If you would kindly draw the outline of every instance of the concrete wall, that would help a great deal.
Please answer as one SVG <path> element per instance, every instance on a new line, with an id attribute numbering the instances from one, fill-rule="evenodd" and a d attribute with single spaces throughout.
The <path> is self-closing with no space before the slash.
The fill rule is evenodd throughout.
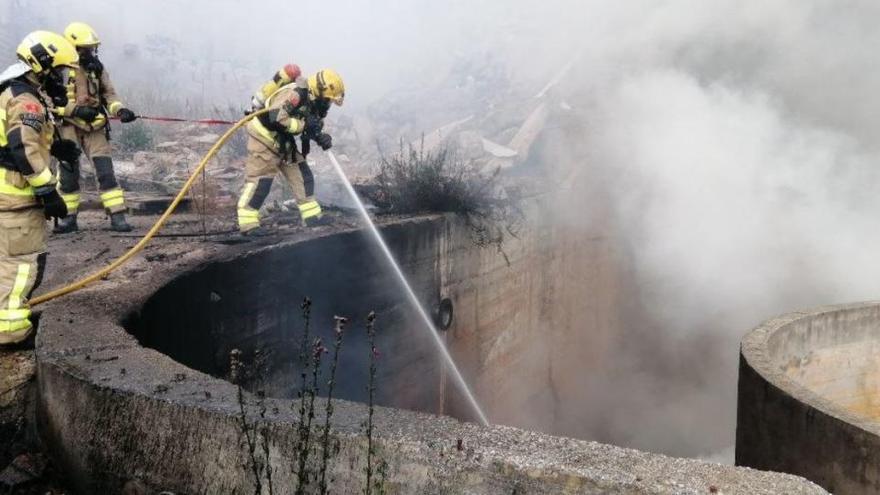
<path id="1" fill-rule="evenodd" d="M 831 307 L 791 314 L 769 321 L 746 336 L 742 344 L 738 393 L 736 465 L 798 474 L 813 481 L 834 493 L 880 493 L 880 426 L 875 422 L 880 391 L 877 386 L 880 368 L 876 351 L 880 342 L 880 302 Z"/>
<path id="2" fill-rule="evenodd" d="M 335 314 L 352 320 L 344 336 L 335 395 L 340 398 L 366 402 L 369 350 L 364 323 L 369 311 L 377 312 L 377 346 L 380 351 L 378 404 L 432 412 L 441 412 L 441 369 L 437 353 L 395 278 L 375 251 L 371 240 L 358 231 L 349 231 L 270 249 L 258 249 L 181 274 L 150 297 L 146 304 L 126 321 L 127 328 L 147 347 L 154 348 L 193 368 L 218 377 L 228 376 L 230 350 L 241 349 L 248 370 L 243 382 L 250 391 L 262 390 L 276 398 L 295 398 L 300 386 L 300 348 L 305 324 L 301 304 L 306 297 L 312 300 L 309 335 L 321 337 L 328 347 L 332 347 Z M 385 235 L 426 307 L 433 308 L 439 304 L 439 277 L 436 266 L 444 219 L 436 217 L 400 223 L 385 229 Z M 324 359 L 324 373 L 329 372 L 329 359 Z"/>
<path id="3" fill-rule="evenodd" d="M 304 323 L 299 305 L 305 296 L 313 301 L 310 333 L 332 343 L 333 315 L 348 316 L 352 322 L 345 337 L 336 396 L 365 402 L 368 349 L 362 322 L 369 311 L 377 311 L 378 347 L 381 353 L 378 404 L 468 418 L 472 415 L 447 376 L 423 326 L 370 238 L 356 231 L 307 240 L 282 249 L 258 250 L 183 274 L 159 290 L 126 324 L 144 346 L 159 350 L 186 365 L 220 378 L 228 375 L 229 353 L 233 348 L 242 350 L 251 372 L 245 382 L 248 390 L 263 390 L 273 397 L 295 398 L 299 385 L 298 355 Z M 580 241 L 548 227 L 507 238 L 499 250 L 496 246 L 481 247 L 474 243 L 472 230 L 456 217 L 432 217 L 386 225 L 383 234 L 425 307 L 435 310 L 443 297 L 452 300 L 455 317 L 452 327 L 442 334 L 463 372 L 494 422 L 554 433 L 558 422 L 573 422 L 577 409 L 564 405 L 581 391 L 576 377 L 599 365 L 605 340 L 618 330 L 618 281 L 612 247 L 607 239 Z"/>
<path id="4" fill-rule="evenodd" d="M 613 238 L 598 231 L 589 238 L 543 222 L 534 221 L 539 227 L 519 233 L 518 237 L 505 240 L 502 252 L 492 248 L 475 248 L 466 227 L 459 223 L 447 223 L 444 239 L 456 241 L 445 244 L 441 260 L 441 294 L 453 300 L 456 308 L 456 323 L 448 332 L 449 345 L 467 376 L 473 377 L 475 391 L 493 422 L 553 433 L 562 433 L 579 420 L 581 405 L 589 403 L 581 377 L 601 367 L 611 337 L 620 334 L 622 274 Z"/>

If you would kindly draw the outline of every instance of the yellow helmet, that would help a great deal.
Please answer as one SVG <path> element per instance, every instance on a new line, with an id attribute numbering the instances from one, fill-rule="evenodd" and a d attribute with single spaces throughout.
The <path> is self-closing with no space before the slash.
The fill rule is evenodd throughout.
<path id="1" fill-rule="evenodd" d="M 40 74 L 53 68 L 61 66 L 70 66 L 78 63 L 79 57 L 74 47 L 65 38 L 58 34 L 46 31 L 36 31 L 27 35 L 19 45 L 16 51 L 18 58 L 28 65 L 35 73 Z"/>
<path id="2" fill-rule="evenodd" d="M 87 24 L 80 22 L 73 22 L 67 26 L 64 32 L 64 35 L 67 40 L 77 48 L 97 47 L 101 42 L 94 30 Z"/>
<path id="3" fill-rule="evenodd" d="M 310 93 L 315 97 L 325 98 L 330 100 L 337 105 L 341 106 L 344 100 L 345 90 L 344 84 L 340 75 L 336 72 L 330 69 L 322 69 L 308 78 L 308 85 Z"/>

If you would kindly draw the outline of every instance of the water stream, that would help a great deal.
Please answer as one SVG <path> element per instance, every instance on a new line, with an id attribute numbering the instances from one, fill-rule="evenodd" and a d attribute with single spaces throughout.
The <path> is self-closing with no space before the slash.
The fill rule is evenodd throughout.
<path id="1" fill-rule="evenodd" d="M 332 164 L 343 183 L 347 191 L 354 201 L 362 218 L 367 225 L 370 232 L 397 277 L 409 300 L 416 309 L 440 354 L 459 389 L 468 401 L 480 423 L 485 426 L 489 425 L 487 418 L 460 372 L 456 364 L 437 331 L 433 322 L 413 291 L 407 279 L 371 218 L 366 209 L 341 167 L 332 151 L 327 151 L 328 156 Z"/>

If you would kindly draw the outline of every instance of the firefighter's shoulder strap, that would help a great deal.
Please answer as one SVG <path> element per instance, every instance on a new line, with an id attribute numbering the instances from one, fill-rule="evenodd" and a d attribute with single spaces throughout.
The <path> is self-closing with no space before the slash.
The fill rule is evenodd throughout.
<path id="1" fill-rule="evenodd" d="M 271 111 L 262 114 L 257 117 L 257 121 L 265 128 L 272 131 L 284 131 L 283 127 L 278 127 L 276 122 L 274 122 L 274 117 L 277 115 L 277 111 Z M 263 108 L 266 109 L 271 109 L 276 96 L 292 88 L 297 89 L 296 83 L 290 83 L 281 87 L 275 91 L 268 97 L 266 99 Z M 301 97 L 299 92 L 296 93 Z"/>

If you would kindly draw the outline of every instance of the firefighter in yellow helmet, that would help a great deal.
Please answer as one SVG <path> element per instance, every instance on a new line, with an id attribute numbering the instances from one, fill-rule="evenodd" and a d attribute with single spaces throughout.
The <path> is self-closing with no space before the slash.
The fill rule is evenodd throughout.
<path id="1" fill-rule="evenodd" d="M 28 301 L 31 293 L 40 283 L 46 260 L 46 218 L 65 218 L 68 209 L 56 189 L 55 179 L 50 169 L 50 156 L 67 161 L 77 161 L 80 152 L 75 143 L 57 139 L 53 120 L 49 112 L 54 102 L 64 104 L 65 92 L 64 73 L 79 60 L 76 51 L 61 35 L 38 30 L 28 35 L 17 48 L 18 62 L 0 74 L 0 346 L 16 344 L 28 338 L 32 331 Z"/>
<path id="2" fill-rule="evenodd" d="M 291 187 L 302 220 L 305 225 L 314 225 L 320 223 L 322 210 L 314 195 L 314 178 L 306 159 L 312 141 L 326 150 L 332 146 L 332 137 L 323 130 L 324 120 L 332 103 L 342 106 L 345 90 L 342 79 L 335 71 L 324 69 L 311 76 L 305 81 L 301 79 L 283 86 L 266 98 L 263 108 L 268 108 L 269 112 L 262 114 L 248 124 L 248 156 L 245 163 L 245 183 L 238 202 L 238 222 L 240 230 L 244 235 L 260 234 L 259 210 L 268 195 L 275 175 L 280 172 Z"/>
<path id="3" fill-rule="evenodd" d="M 105 209 L 110 214 L 111 230 L 125 232 L 132 230 L 125 218 L 126 209 L 123 191 L 116 180 L 111 154 L 108 119 L 111 115 L 117 117 L 124 123 L 133 122 L 137 117 L 133 112 L 124 106 L 111 81 L 108 72 L 96 55 L 101 41 L 91 27 L 81 22 L 73 22 L 65 30 L 64 35 L 71 44 L 75 46 L 80 58 L 79 66 L 69 69 L 67 76 L 67 105 L 56 110 L 56 115 L 62 118 L 61 134 L 63 138 L 77 142 L 84 153 L 92 161 L 96 173 L 100 198 Z M 80 163 L 64 163 L 59 166 L 59 189 L 70 213 L 68 217 L 58 224 L 53 232 L 66 233 L 78 230 L 77 213 L 80 201 Z"/>

